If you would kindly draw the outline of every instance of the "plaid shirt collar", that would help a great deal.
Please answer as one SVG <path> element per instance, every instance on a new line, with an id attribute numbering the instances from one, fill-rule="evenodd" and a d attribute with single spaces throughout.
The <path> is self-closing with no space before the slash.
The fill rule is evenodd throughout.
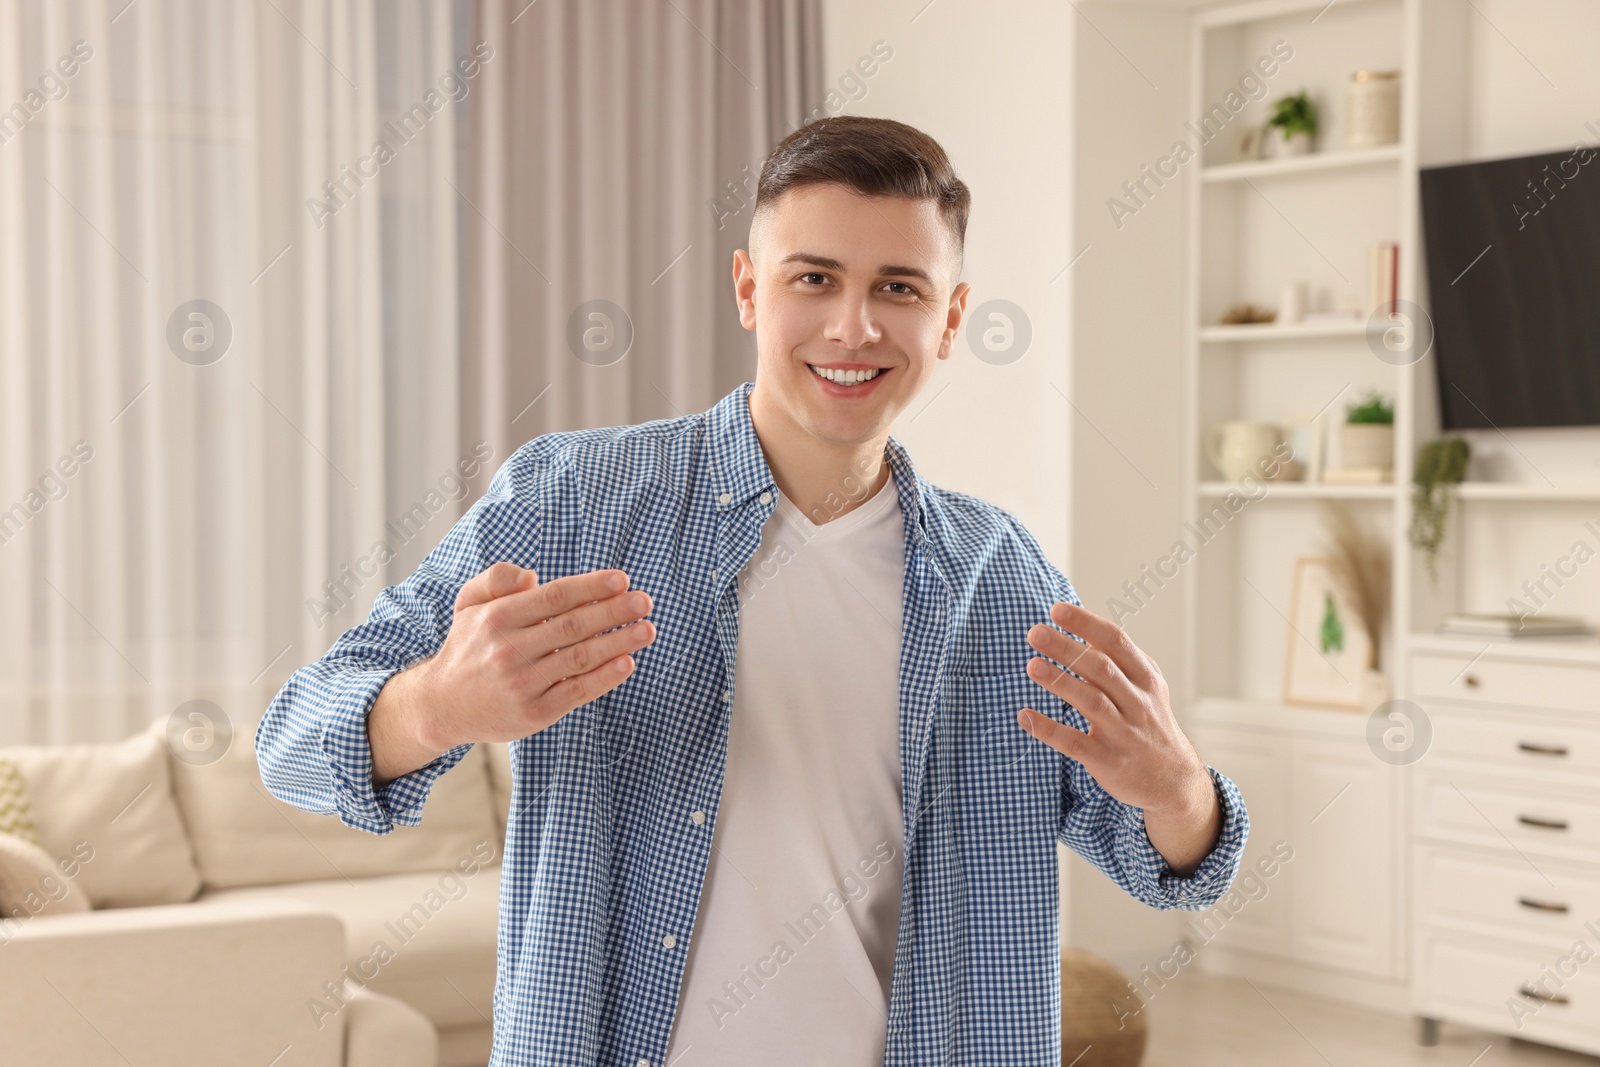
<path id="1" fill-rule="evenodd" d="M 756 383 L 747 380 L 717 402 L 709 411 L 709 420 L 712 463 L 718 479 L 718 494 L 727 494 L 726 507 L 740 508 L 764 491 L 776 491 L 776 484 L 753 424 L 748 401 Z M 914 536 L 918 544 L 925 544 L 929 538 L 929 499 L 931 487 L 919 477 L 904 445 L 891 434 L 886 441 L 884 454 L 896 481 L 905 515 L 907 538 Z"/>

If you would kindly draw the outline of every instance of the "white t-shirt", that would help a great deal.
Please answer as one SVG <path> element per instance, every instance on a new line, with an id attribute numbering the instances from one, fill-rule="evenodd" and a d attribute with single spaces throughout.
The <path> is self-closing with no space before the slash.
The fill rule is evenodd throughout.
<path id="1" fill-rule="evenodd" d="M 739 576 L 739 637 L 727 762 L 710 861 L 691 938 L 666 1067 L 877 1067 L 882 1061 L 902 885 L 903 839 L 898 693 L 903 567 L 903 528 L 897 488 L 892 475 L 873 497 L 842 516 L 817 526 L 782 495 L 763 528 L 761 545 Z"/>

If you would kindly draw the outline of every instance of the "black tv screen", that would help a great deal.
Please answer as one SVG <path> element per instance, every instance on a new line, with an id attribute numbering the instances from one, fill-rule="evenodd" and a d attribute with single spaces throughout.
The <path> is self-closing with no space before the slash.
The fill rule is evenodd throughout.
<path id="1" fill-rule="evenodd" d="M 1551 154 L 1423 169 L 1420 174 L 1420 196 L 1442 425 L 1445 430 L 1600 425 L 1600 148 L 1579 147 Z"/>

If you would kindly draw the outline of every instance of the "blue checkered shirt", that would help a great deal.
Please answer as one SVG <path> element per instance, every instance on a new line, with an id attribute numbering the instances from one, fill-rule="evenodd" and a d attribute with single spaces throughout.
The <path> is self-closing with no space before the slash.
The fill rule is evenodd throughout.
<path id="1" fill-rule="evenodd" d="M 419 823 L 432 783 L 467 754 L 466 744 L 375 790 L 365 719 L 386 679 L 441 648 L 460 586 L 498 560 L 534 569 L 542 580 L 617 567 L 653 597 L 658 640 L 635 654 L 636 671 L 619 687 L 511 746 L 514 784 L 502 869 L 492 1067 L 663 1067 L 717 819 L 733 704 L 740 570 L 755 551 L 778 490 L 749 418 L 747 381 L 705 412 L 642 424 L 546 434 L 523 445 L 497 471 L 488 488 L 409 578 L 381 592 L 368 620 L 345 632 L 322 659 L 293 673 L 267 710 L 255 745 L 264 781 L 278 798 L 376 834 Z M 1177 877 L 1146 837 L 1143 810 L 1110 797 L 1082 766 L 1024 733 L 1015 712 L 1028 705 L 1087 731 L 1083 715 L 1027 677 L 1027 631 L 1058 601 L 1079 602 L 1072 586 L 1019 521 L 996 505 L 919 480 L 904 447 L 890 435 L 885 456 L 902 491 L 905 539 L 898 710 L 904 816 L 903 885 L 886 1031 L 885 1065 L 1059 1065 L 1061 1043 L 1058 840 L 1150 907 L 1201 910 L 1219 901 L 1236 876 L 1250 823 L 1237 785 L 1210 768 L 1225 817 L 1219 844 L 1189 877 Z"/>

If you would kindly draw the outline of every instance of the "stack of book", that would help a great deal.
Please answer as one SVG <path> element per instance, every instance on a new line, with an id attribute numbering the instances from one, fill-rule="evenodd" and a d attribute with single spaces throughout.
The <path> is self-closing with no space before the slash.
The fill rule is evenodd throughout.
<path id="1" fill-rule="evenodd" d="M 1538 637 L 1592 635 L 1595 629 L 1581 617 L 1574 616 L 1457 613 L 1447 616 L 1436 631 L 1442 634 L 1459 634 L 1494 637 Z"/>

